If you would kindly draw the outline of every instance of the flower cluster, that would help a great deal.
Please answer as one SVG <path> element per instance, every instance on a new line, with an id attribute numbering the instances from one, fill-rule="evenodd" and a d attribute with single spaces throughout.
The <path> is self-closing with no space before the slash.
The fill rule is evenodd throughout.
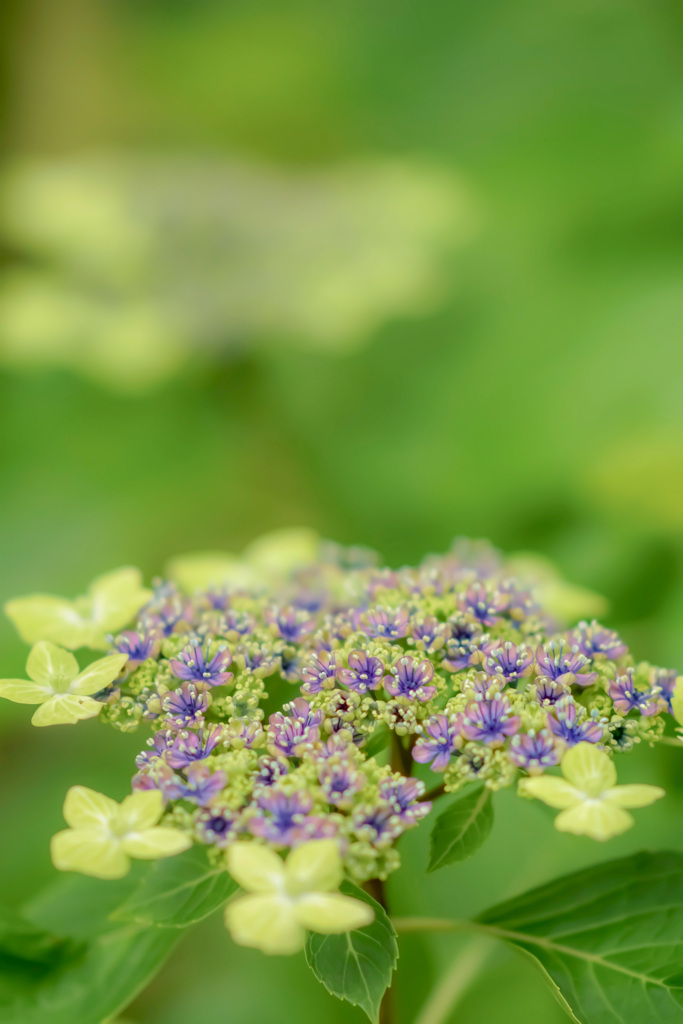
<path id="1" fill-rule="evenodd" d="M 642 742 L 658 742 L 677 705 L 676 673 L 635 662 L 617 634 L 593 620 L 564 631 L 540 605 L 532 586 L 510 576 L 504 561 L 488 547 L 458 543 L 445 557 L 431 557 L 416 568 L 378 569 L 367 551 L 321 547 L 316 561 L 273 570 L 270 582 L 233 580 L 222 562 L 203 559 L 197 590 L 166 579 L 146 592 L 132 570 L 122 570 L 94 583 L 89 604 L 42 596 L 11 601 L 7 611 L 25 638 L 36 644 L 28 660 L 29 681 L 0 682 L 0 696 L 41 706 L 38 724 L 72 721 L 95 714 L 125 732 L 143 726 L 148 735 L 137 758 L 132 792 L 155 795 L 145 822 L 157 838 L 151 845 L 129 837 L 115 851 L 93 842 L 86 853 L 75 832 L 58 841 L 58 866 L 99 874 L 122 871 L 129 856 L 165 855 L 176 847 L 159 843 L 169 829 L 178 832 L 178 849 L 192 842 L 204 844 L 217 861 L 235 845 L 254 844 L 282 853 L 317 842 L 334 840 L 346 875 L 357 882 L 384 877 L 398 866 L 397 839 L 428 815 L 434 798 L 478 781 L 493 790 L 521 781 L 520 791 L 564 808 L 590 801 L 590 813 L 564 811 L 557 827 L 603 839 L 626 828 L 631 818 L 613 810 L 619 795 L 612 758 Z M 79 674 L 75 659 L 54 644 L 75 647 L 100 634 L 104 623 L 109 630 L 107 655 Z M 580 786 L 572 756 L 591 767 L 587 747 L 599 754 L 600 784 Z M 628 807 L 650 802 L 642 786 Z M 553 769 L 561 765 L 569 782 L 561 783 Z M 97 814 L 121 815 L 104 803 Z M 292 924 L 292 945 L 300 934 Z"/>

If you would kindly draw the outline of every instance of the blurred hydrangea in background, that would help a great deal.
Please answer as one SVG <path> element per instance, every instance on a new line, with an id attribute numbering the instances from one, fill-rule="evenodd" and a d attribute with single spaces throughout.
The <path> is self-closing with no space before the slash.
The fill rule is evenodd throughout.
<path id="1" fill-rule="evenodd" d="M 466 242 L 476 225 L 472 199 L 452 174 L 409 160 L 355 160 L 314 170 L 288 170 L 238 159 L 162 158 L 116 153 L 21 161 L 6 169 L 0 188 L 0 219 L 13 256 L 0 280 L 0 360 L 9 367 L 67 366 L 109 387 L 135 393 L 152 387 L 176 372 L 191 359 L 227 360 L 255 342 L 342 352 L 365 343 L 386 319 L 433 311 L 452 289 L 446 265 L 449 250 Z"/>

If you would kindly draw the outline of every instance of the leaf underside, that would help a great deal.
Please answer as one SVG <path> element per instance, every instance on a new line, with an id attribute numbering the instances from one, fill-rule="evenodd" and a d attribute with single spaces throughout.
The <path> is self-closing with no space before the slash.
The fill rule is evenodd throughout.
<path id="1" fill-rule="evenodd" d="M 375 920 L 367 927 L 339 935 L 324 935 L 309 932 L 305 951 L 306 959 L 314 974 L 331 994 L 360 1007 L 374 1024 L 378 1022 L 380 1005 L 385 992 L 391 983 L 398 956 L 395 930 L 384 909 L 364 891 L 346 881 L 341 887 L 341 891 L 371 905 L 375 912 Z"/>
<path id="2" fill-rule="evenodd" d="M 476 852 L 489 836 L 493 823 L 493 806 L 489 790 L 482 786 L 477 786 L 453 803 L 437 817 L 431 834 L 430 851 L 430 859 L 427 871 L 431 872 L 446 865 L 462 860 Z"/>
<path id="3" fill-rule="evenodd" d="M 683 1024 L 683 855 L 678 853 L 641 853 L 566 876 L 485 912 L 477 921 L 485 931 L 512 944 L 533 958 L 564 1008 L 580 1024 Z"/>

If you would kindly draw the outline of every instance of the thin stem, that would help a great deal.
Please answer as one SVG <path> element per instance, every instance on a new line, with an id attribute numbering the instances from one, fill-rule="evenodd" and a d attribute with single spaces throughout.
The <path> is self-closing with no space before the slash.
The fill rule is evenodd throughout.
<path id="1" fill-rule="evenodd" d="M 661 743 L 679 748 L 683 746 L 683 740 L 673 737 L 661 737 L 659 741 Z"/>
<path id="2" fill-rule="evenodd" d="M 424 1005 L 414 1024 L 444 1024 L 450 1017 L 489 955 L 491 944 L 486 938 L 479 938 L 469 943 L 468 947 L 454 962 L 451 968 L 444 975 Z"/>
<path id="3" fill-rule="evenodd" d="M 407 777 L 411 776 L 414 765 L 414 761 L 411 754 L 412 744 L 408 746 L 404 744 L 402 738 L 393 731 L 390 764 L 392 771 L 398 772 Z"/>
<path id="4" fill-rule="evenodd" d="M 385 991 L 380 1007 L 379 1020 L 379 1024 L 395 1024 L 396 1020 L 394 995 L 392 986 Z M 383 879 L 377 878 L 367 880 L 363 885 L 364 890 L 377 901 L 388 914 L 388 907 L 385 883 Z"/>
<path id="5" fill-rule="evenodd" d="M 429 790 L 420 797 L 418 797 L 418 802 L 434 801 L 445 794 L 445 786 L 443 783 L 433 787 L 433 788 Z"/>

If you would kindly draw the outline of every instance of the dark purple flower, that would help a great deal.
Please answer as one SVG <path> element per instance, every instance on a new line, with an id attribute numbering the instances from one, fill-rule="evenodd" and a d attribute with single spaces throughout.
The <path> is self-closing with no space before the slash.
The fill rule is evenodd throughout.
<path id="1" fill-rule="evenodd" d="M 512 714 L 512 708 L 509 700 L 505 695 L 495 694 L 492 698 L 476 700 L 469 703 L 466 708 L 462 718 L 462 731 L 465 737 L 470 740 L 477 740 L 492 745 L 501 745 L 507 737 L 512 735 L 519 729 L 520 717 Z"/>
<path id="2" fill-rule="evenodd" d="M 418 620 L 412 625 L 411 634 L 414 640 L 420 643 L 425 651 L 432 652 L 430 651 L 440 649 L 444 642 L 445 636 L 451 632 L 448 625 L 439 621 L 435 616 L 427 616 Z"/>
<path id="3" fill-rule="evenodd" d="M 479 623 L 465 620 L 460 614 L 448 620 L 447 625 L 451 634 L 446 642 L 446 649 L 443 664 L 450 672 L 457 672 L 469 667 L 473 660 L 473 656 L 478 652 L 482 629 Z"/>
<path id="4" fill-rule="evenodd" d="M 161 645 L 161 634 L 153 629 L 146 632 L 125 631 L 117 636 L 113 642 L 114 650 L 127 655 L 128 659 L 126 670 L 133 671 L 149 658 L 157 659 Z"/>
<path id="5" fill-rule="evenodd" d="M 258 770 L 254 782 L 254 787 L 261 786 L 268 787 L 272 785 L 280 778 L 288 773 L 288 766 L 286 762 L 279 758 L 267 755 L 263 755 L 259 759 L 257 763 Z"/>
<path id="6" fill-rule="evenodd" d="M 569 648 L 563 641 L 558 642 L 552 641 L 546 644 L 537 646 L 536 657 L 539 675 L 551 680 L 569 685 L 576 683 L 581 686 L 588 686 L 597 679 L 598 672 L 589 673 L 584 670 L 590 664 L 589 659 L 578 651 Z"/>
<path id="7" fill-rule="evenodd" d="M 485 657 L 483 664 L 485 672 L 489 675 L 502 677 L 506 683 L 511 683 L 530 674 L 534 658 L 533 652 L 523 644 L 518 647 L 514 643 L 507 641 L 503 643 L 487 643 L 482 647 Z"/>
<path id="8" fill-rule="evenodd" d="M 535 688 L 535 695 L 536 699 L 541 706 L 553 706 L 560 700 L 569 694 L 569 687 L 563 683 L 553 681 L 547 678 L 541 678 Z"/>
<path id="9" fill-rule="evenodd" d="M 209 805 L 227 785 L 227 773 L 221 770 L 212 772 L 208 764 L 202 763 L 192 763 L 187 769 L 186 773 L 187 781 L 177 778 L 172 785 L 167 788 L 167 795 L 172 799 L 185 799 L 203 806 Z"/>
<path id="10" fill-rule="evenodd" d="M 559 756 L 554 738 L 546 729 L 542 729 L 538 732 L 531 730 L 526 734 L 518 734 L 513 737 L 510 744 L 510 759 L 519 767 L 525 769 L 531 774 L 538 774 L 559 763 Z"/>
<path id="11" fill-rule="evenodd" d="M 339 682 L 358 694 L 363 695 L 369 690 L 373 690 L 380 686 L 384 673 L 384 665 L 381 659 L 375 656 L 371 656 L 360 650 L 354 650 L 348 654 L 348 668 L 340 667 L 337 671 L 337 677 Z"/>
<path id="12" fill-rule="evenodd" d="M 671 701 L 679 676 L 675 670 L 671 670 L 660 668 L 654 668 L 650 670 L 649 679 L 651 687 L 659 689 L 661 699 L 664 701 L 670 713 L 673 713 Z"/>
<path id="13" fill-rule="evenodd" d="M 290 846 L 309 837 L 306 820 L 313 806 L 313 798 L 307 793 L 296 791 L 289 796 L 279 791 L 265 790 L 257 795 L 257 806 L 262 815 L 249 819 L 248 828 L 253 834 L 279 846 Z"/>
<path id="14" fill-rule="evenodd" d="M 232 661 L 232 654 L 226 646 L 221 646 L 213 657 L 209 658 L 209 644 L 204 649 L 198 644 L 192 643 L 184 648 L 177 657 L 170 660 L 170 667 L 175 676 L 183 680 L 199 682 L 214 686 L 224 685 L 233 679 L 233 673 L 226 670 Z"/>
<path id="15" fill-rule="evenodd" d="M 152 606 L 143 612 L 140 622 L 143 628 L 147 630 L 159 631 L 166 639 L 175 633 L 188 633 L 192 627 L 193 615 L 190 602 L 182 599 L 176 595 L 171 597 L 159 606 Z"/>
<path id="16" fill-rule="evenodd" d="M 412 755 L 415 761 L 425 764 L 431 762 L 431 770 L 439 772 L 445 770 L 453 753 L 461 743 L 461 720 L 459 715 L 450 719 L 444 714 L 439 714 L 431 717 L 424 724 L 424 728 L 427 735 L 420 736 L 412 750 Z"/>
<path id="17" fill-rule="evenodd" d="M 390 845 L 404 830 L 401 820 L 390 805 L 386 804 L 382 806 L 364 806 L 357 808 L 352 817 L 353 830 L 359 838 L 381 846 Z"/>
<path id="18" fill-rule="evenodd" d="M 285 707 L 288 715 L 278 712 L 270 716 L 268 729 L 269 743 L 269 748 L 273 754 L 281 754 L 287 757 L 300 756 L 306 748 L 318 741 L 320 733 L 319 727 L 323 719 L 323 712 L 319 710 L 312 712 L 308 703 L 302 698 L 298 698 Z"/>
<path id="19" fill-rule="evenodd" d="M 497 592 L 491 592 L 483 582 L 477 582 L 470 585 L 464 594 L 459 595 L 457 601 L 460 610 L 485 627 L 491 627 L 500 621 L 501 615 L 506 609 L 508 604 L 508 597 Z"/>
<path id="20" fill-rule="evenodd" d="M 329 759 L 323 762 L 319 770 L 319 781 L 329 803 L 342 808 L 347 808 L 351 806 L 354 796 L 362 789 L 366 781 L 364 774 L 351 762 Z"/>
<path id="21" fill-rule="evenodd" d="M 386 676 L 384 682 L 385 689 L 394 697 L 404 697 L 410 700 L 417 700 L 423 703 L 431 699 L 437 692 L 436 686 L 429 685 L 434 677 L 434 668 L 431 662 L 425 659 L 419 662 L 411 657 L 402 657 L 391 670 L 391 675 Z"/>
<path id="22" fill-rule="evenodd" d="M 313 655 L 310 662 L 302 671 L 302 677 L 307 693 L 314 694 L 319 692 L 323 689 L 333 689 L 337 675 L 337 667 L 335 655 L 322 649 L 317 655 Z"/>
<path id="23" fill-rule="evenodd" d="M 662 702 L 659 688 L 655 686 L 646 690 L 638 690 L 634 678 L 634 668 L 628 668 L 625 673 L 609 684 L 608 692 L 613 701 L 615 709 L 621 714 L 626 715 L 632 710 L 637 710 L 644 716 L 649 717 L 657 714 L 662 708 Z"/>
<path id="24" fill-rule="evenodd" d="M 222 739 L 223 731 L 223 726 L 217 726 L 205 733 L 201 729 L 199 733 L 184 730 L 177 732 L 173 730 L 163 730 L 155 734 L 153 744 L 156 756 L 162 756 L 168 765 L 176 770 L 183 769 L 193 762 L 202 760 L 210 755 Z M 144 754 L 138 758 L 145 758 Z"/>
<path id="25" fill-rule="evenodd" d="M 577 719 L 577 707 L 571 698 L 565 698 L 555 706 L 554 715 L 549 713 L 547 717 L 547 725 L 556 737 L 562 740 L 569 746 L 573 746 L 583 741 L 597 744 L 603 737 L 603 727 L 591 719 L 580 723 Z"/>
<path id="26" fill-rule="evenodd" d="M 164 695 L 161 701 L 161 706 L 166 715 L 167 724 L 173 728 L 180 729 L 185 729 L 201 724 L 212 699 L 204 683 L 186 682 L 178 689 Z"/>
<path id="27" fill-rule="evenodd" d="M 408 631 L 409 613 L 407 609 L 390 610 L 378 605 L 376 608 L 361 615 L 359 619 L 360 628 L 369 638 L 397 640 L 405 637 Z"/>
<path id="28" fill-rule="evenodd" d="M 398 817 L 404 827 L 410 827 L 417 824 L 429 813 L 432 805 L 430 801 L 419 801 L 426 791 L 424 782 L 411 778 L 389 778 L 382 781 L 379 786 L 381 797 L 388 803 L 392 810 Z"/>
<path id="29" fill-rule="evenodd" d="M 627 653 L 628 649 L 615 631 L 607 629 L 594 620 L 589 624 L 581 622 L 572 630 L 568 634 L 568 641 L 571 646 L 588 658 L 594 660 L 615 660 Z"/>
<path id="30" fill-rule="evenodd" d="M 306 610 L 292 607 L 274 607 L 266 610 L 264 618 L 274 632 L 288 643 L 296 643 L 312 633 L 315 628 L 315 622 Z"/>
<path id="31" fill-rule="evenodd" d="M 238 824 L 238 816 L 232 812 L 226 809 L 207 808 L 199 812 L 195 820 L 195 827 L 199 838 L 202 842 L 223 848 L 236 839 L 239 831 Z"/>

